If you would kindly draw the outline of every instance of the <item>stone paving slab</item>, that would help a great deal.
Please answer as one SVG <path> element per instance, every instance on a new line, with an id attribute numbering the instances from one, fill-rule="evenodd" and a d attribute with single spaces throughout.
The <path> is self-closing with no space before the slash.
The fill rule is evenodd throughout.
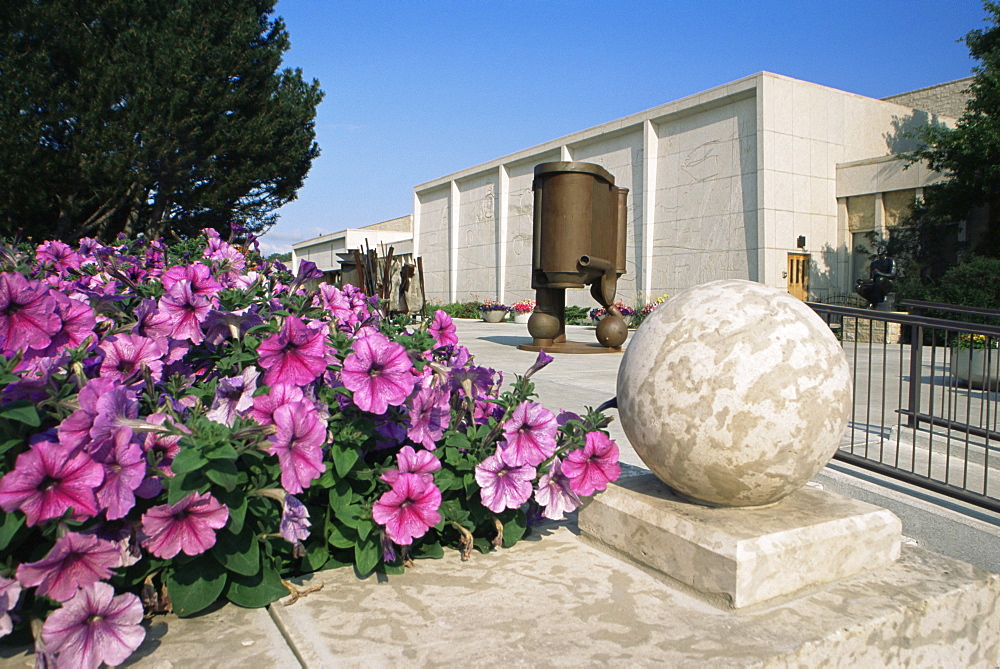
<path id="1" fill-rule="evenodd" d="M 490 555 L 475 554 L 464 564 L 453 550 L 440 560 L 421 560 L 403 576 L 359 580 L 350 569 L 322 572 L 300 580 L 303 587 L 323 583 L 325 588 L 290 605 L 272 604 L 272 614 L 307 667 L 438 666 L 668 666 L 672 667 L 839 666 L 995 666 L 1000 637 L 997 606 L 1000 577 L 918 548 L 905 548 L 899 561 L 888 567 L 808 591 L 807 595 L 734 613 L 721 611 L 672 587 L 644 571 L 580 540 L 574 522 L 547 526 L 541 536 Z"/>
<path id="2" fill-rule="evenodd" d="M 255 668 L 296 668 L 302 666 L 279 629 L 271 619 L 267 609 L 246 609 L 227 603 L 192 618 L 179 618 L 174 615 L 156 615 L 148 624 L 144 641 L 136 651 L 122 666 L 133 666 L 149 669 L 229 668 L 234 667 Z M 29 649 L 0 649 L 0 667 L 35 667 L 35 656 Z"/>

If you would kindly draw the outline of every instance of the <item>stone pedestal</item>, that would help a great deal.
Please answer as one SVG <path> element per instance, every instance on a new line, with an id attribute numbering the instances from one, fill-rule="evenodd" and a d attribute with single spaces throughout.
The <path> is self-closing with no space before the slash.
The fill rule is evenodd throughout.
<path id="1" fill-rule="evenodd" d="M 901 340 L 901 324 L 869 319 L 844 316 L 841 328 L 842 340 L 846 342 L 899 344 Z"/>
<path id="2" fill-rule="evenodd" d="M 847 578 L 864 570 L 883 568 L 897 559 L 900 553 L 901 523 L 897 517 L 885 509 L 808 486 L 769 506 L 750 508 L 720 508 L 695 504 L 682 500 L 652 474 L 622 480 L 594 498 L 579 515 L 581 532 L 683 585 L 707 601 L 723 608 L 743 608 L 814 586 Z"/>

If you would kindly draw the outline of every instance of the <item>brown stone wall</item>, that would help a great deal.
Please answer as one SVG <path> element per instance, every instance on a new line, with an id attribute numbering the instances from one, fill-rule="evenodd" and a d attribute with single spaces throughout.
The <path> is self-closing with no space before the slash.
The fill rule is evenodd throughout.
<path id="1" fill-rule="evenodd" d="M 949 117 L 957 119 L 962 115 L 969 97 L 968 89 L 972 82 L 972 77 L 965 78 L 883 98 L 883 100 L 926 111 L 936 115 Z"/>

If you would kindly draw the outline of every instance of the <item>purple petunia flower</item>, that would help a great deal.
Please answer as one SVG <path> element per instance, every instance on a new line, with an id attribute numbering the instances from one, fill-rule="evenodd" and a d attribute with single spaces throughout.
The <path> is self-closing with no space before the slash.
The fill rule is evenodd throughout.
<path id="1" fill-rule="evenodd" d="M 319 419 L 312 405 L 304 401 L 282 405 L 275 411 L 273 416 L 278 432 L 270 438 L 272 443 L 267 452 L 277 455 L 281 470 L 281 486 L 289 493 L 300 493 L 325 471 L 322 455 L 322 447 L 326 440 L 326 427 Z"/>
<path id="2" fill-rule="evenodd" d="M 15 351 L 29 349 L 44 349 L 50 345 L 51 339 L 61 328 L 61 320 L 56 313 L 57 302 L 51 296 L 49 287 L 38 281 L 30 281 L 19 273 L 0 273 L 0 350 Z"/>
<path id="3" fill-rule="evenodd" d="M 544 350 L 540 350 L 536 359 L 536 360 L 524 375 L 525 380 L 529 378 L 534 374 L 539 371 L 552 362 L 554 358 L 550 355 L 546 354 Z"/>
<path id="4" fill-rule="evenodd" d="M 279 527 L 280 534 L 285 540 L 294 545 L 308 538 L 311 524 L 308 510 L 302 502 L 292 495 L 285 495 Z"/>
<path id="5" fill-rule="evenodd" d="M 442 310 L 436 310 L 434 318 L 428 330 L 439 346 L 453 346 L 458 344 L 457 330 L 450 316 Z"/>
<path id="6" fill-rule="evenodd" d="M 518 508 L 532 496 L 532 482 L 536 475 L 536 467 L 529 465 L 517 467 L 506 464 L 502 459 L 498 448 L 498 452 L 484 460 L 475 468 L 475 478 L 481 489 L 481 499 L 484 506 L 497 513 L 509 508 Z"/>
<path id="7" fill-rule="evenodd" d="M 12 631 L 13 627 L 13 623 L 10 612 L 17 604 L 22 589 L 20 583 L 16 580 L 0 576 L 0 637 L 4 637 Z"/>
<path id="8" fill-rule="evenodd" d="M 579 495 L 587 496 L 606 488 L 607 483 L 617 480 L 621 472 L 618 462 L 619 453 L 616 443 L 605 434 L 600 432 L 591 432 L 586 435 L 585 447 L 568 453 L 563 463 L 562 471 L 570 480 L 570 488 Z"/>
<path id="9" fill-rule="evenodd" d="M 120 566 L 121 556 L 119 548 L 114 544 L 92 535 L 70 532 L 57 540 L 47 556 L 37 562 L 19 564 L 16 573 L 17 580 L 25 587 L 36 587 L 36 593 L 60 601 L 66 601 L 75 595 L 78 589 L 108 578 L 112 575 L 111 569 Z"/>
<path id="10" fill-rule="evenodd" d="M 444 430 L 448 427 L 451 417 L 447 394 L 438 388 L 423 388 L 412 396 L 409 402 L 409 426 L 407 430 L 407 437 L 414 442 L 432 450 L 436 449 L 436 442 L 442 438 Z"/>
<path id="11" fill-rule="evenodd" d="M 300 386 L 310 383 L 322 374 L 326 369 L 325 329 L 319 328 L 311 328 L 296 316 L 287 316 L 280 333 L 274 334 L 262 341 L 258 348 L 259 364 L 265 370 L 264 385 L 273 385 L 280 382 Z"/>
<path id="12" fill-rule="evenodd" d="M 556 434 L 558 428 L 554 414 L 537 403 L 525 401 L 515 408 L 510 418 L 504 425 L 504 434 L 506 442 L 501 451 L 501 456 L 505 463 L 517 467 L 525 464 L 536 466 L 553 455 L 556 445 Z"/>
<path id="13" fill-rule="evenodd" d="M 141 544 L 154 555 L 163 559 L 173 558 L 181 551 L 190 556 L 201 554 L 213 546 L 216 541 L 216 530 L 225 526 L 230 512 L 210 494 L 191 493 L 174 505 L 161 505 L 150 508 L 141 518 L 142 530 L 147 537 Z"/>
<path id="14" fill-rule="evenodd" d="M 534 494 L 534 499 L 543 509 L 543 516 L 552 520 L 562 520 L 565 513 L 573 511 L 580 506 L 581 501 L 576 493 L 571 489 L 569 479 L 562 473 L 560 461 L 555 459 L 549 471 L 540 478 L 538 487 Z"/>
<path id="15" fill-rule="evenodd" d="M 144 610 L 138 596 L 130 593 L 114 596 L 114 588 L 107 583 L 99 582 L 78 592 L 76 596 L 48 616 L 42 628 L 42 636 L 47 652 L 56 655 L 58 666 L 75 667 L 82 669 L 96 669 L 102 662 L 112 666 L 120 665 L 139 647 L 145 636 L 145 631 L 141 625 Z"/>
<path id="16" fill-rule="evenodd" d="M 241 416 L 254 407 L 254 400 L 253 395 L 257 388 L 257 380 L 259 373 L 253 366 L 244 368 L 240 377 L 226 377 L 219 379 L 211 408 L 205 415 L 209 419 L 227 426 L 232 426 L 237 416 Z"/>
<path id="17" fill-rule="evenodd" d="M 353 351 L 344 361 L 341 375 L 344 386 L 354 393 L 354 402 L 361 410 L 377 414 L 385 413 L 389 405 L 401 406 L 414 388 L 416 378 L 411 374 L 412 364 L 405 350 L 400 344 L 390 341 L 384 335 L 377 333 L 356 340 Z"/>
<path id="18" fill-rule="evenodd" d="M 103 467 L 92 459 L 89 454 L 54 442 L 38 441 L 18 456 L 13 470 L 0 479 L 0 508 L 9 513 L 18 508 L 25 514 L 28 527 L 43 521 L 59 517 L 71 509 L 70 519 L 83 520 L 97 514 L 98 508 L 94 492 L 102 483 L 104 476 Z"/>
<path id="19" fill-rule="evenodd" d="M 416 474 L 401 474 L 390 490 L 383 494 L 375 504 L 371 512 L 374 521 L 385 527 L 387 536 L 395 543 L 401 545 L 410 545 L 415 538 L 423 536 L 428 529 L 441 521 L 441 517 L 438 511 L 442 500 L 441 492 L 433 483 L 429 483 Z"/>

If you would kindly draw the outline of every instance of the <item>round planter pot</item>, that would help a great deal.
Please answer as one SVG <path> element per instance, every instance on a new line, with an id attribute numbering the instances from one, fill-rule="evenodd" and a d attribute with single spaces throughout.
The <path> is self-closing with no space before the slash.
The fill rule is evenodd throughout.
<path id="1" fill-rule="evenodd" d="M 521 324 L 527 324 L 532 312 L 521 313 L 516 311 L 514 314 L 514 322 Z"/>
<path id="2" fill-rule="evenodd" d="M 494 323 L 502 322 L 508 313 L 501 310 L 493 310 L 491 311 L 485 311 L 481 312 L 482 318 L 485 322 Z"/>
<path id="3" fill-rule="evenodd" d="M 1000 384 L 1000 350 L 972 349 L 963 349 L 953 348 L 951 353 L 950 372 L 955 378 L 976 389 L 990 388 L 995 390 Z"/>

